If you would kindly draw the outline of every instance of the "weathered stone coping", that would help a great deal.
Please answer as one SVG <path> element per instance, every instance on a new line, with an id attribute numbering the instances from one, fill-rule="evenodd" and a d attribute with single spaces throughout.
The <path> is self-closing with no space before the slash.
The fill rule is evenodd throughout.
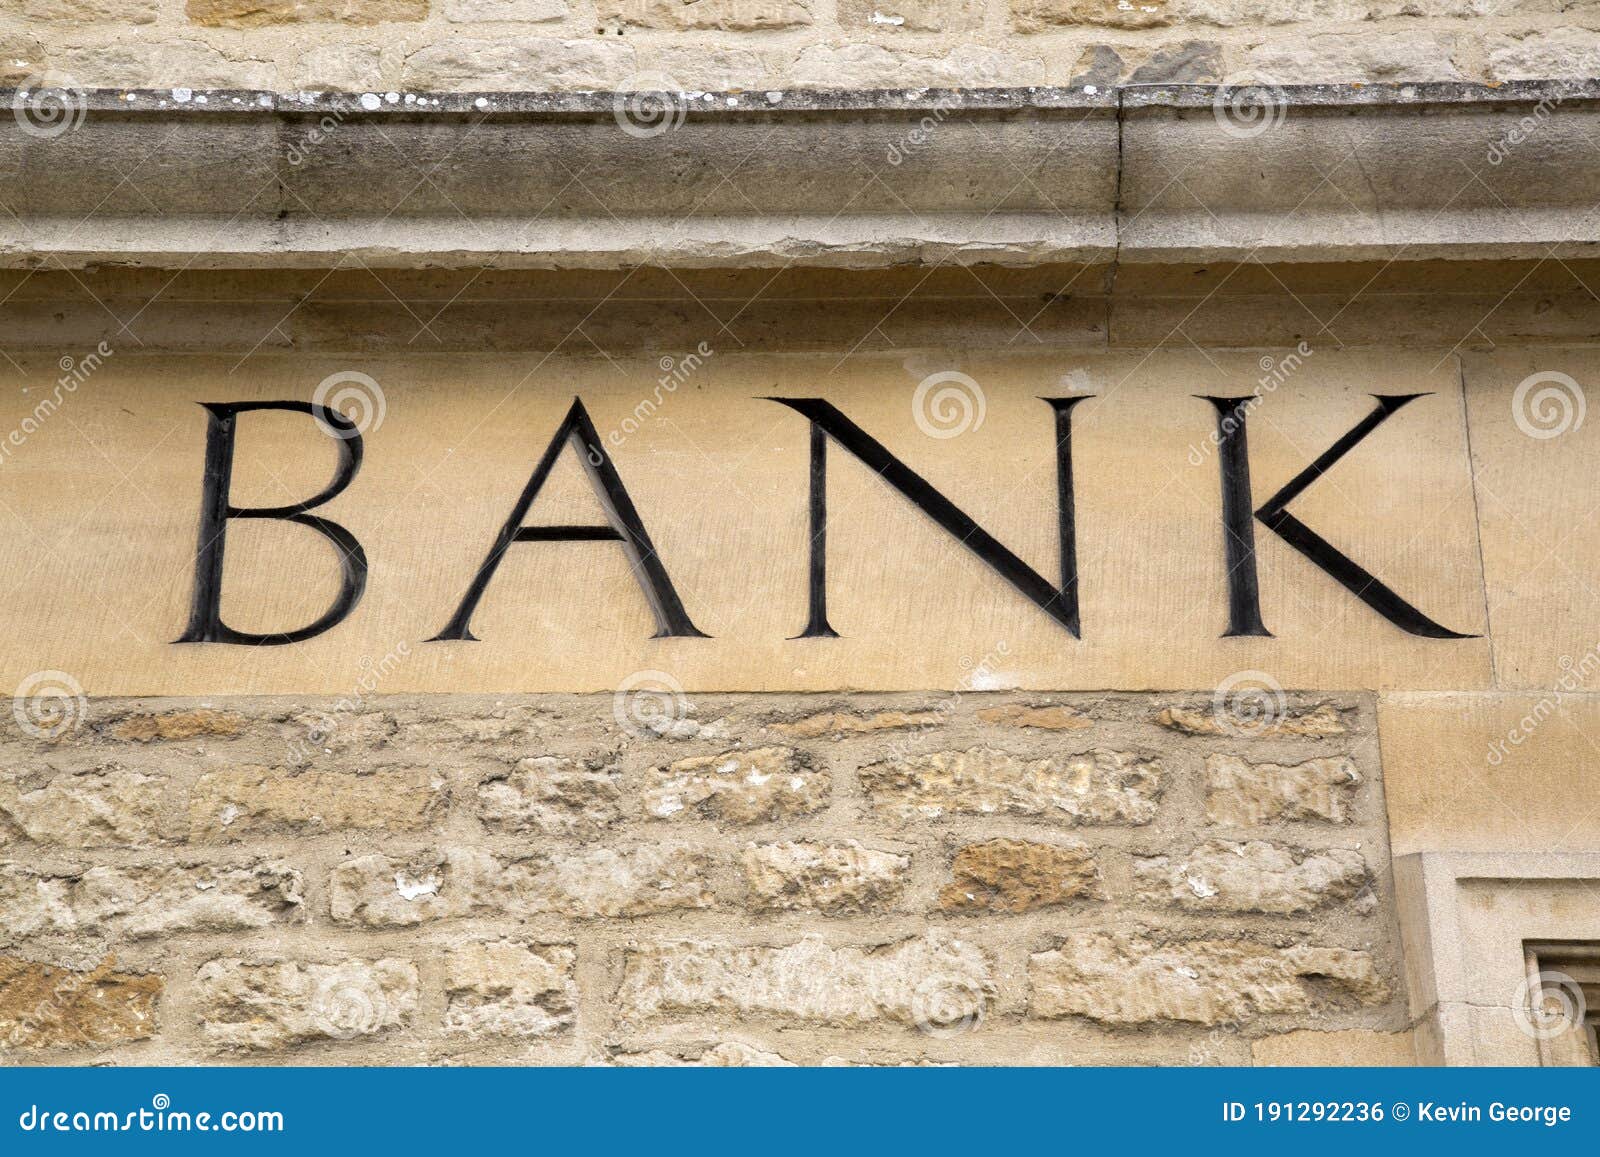
<path id="1" fill-rule="evenodd" d="M 1257 91 L 1194 86 L 631 94 L 596 93 L 278 94 L 245 91 L 107 90 L 67 93 L 59 118 L 30 120 L 25 106 L 38 95 L 0 92 L 20 112 L 0 130 L 0 177 L 11 214 L 0 219 L 0 266 L 319 267 L 349 255 L 373 267 L 616 268 L 649 263 L 685 268 L 1107 262 L 1476 260 L 1580 255 L 1594 250 L 1600 153 L 1589 144 L 1600 100 L 1600 81 L 1504 84 L 1309 85 Z"/>

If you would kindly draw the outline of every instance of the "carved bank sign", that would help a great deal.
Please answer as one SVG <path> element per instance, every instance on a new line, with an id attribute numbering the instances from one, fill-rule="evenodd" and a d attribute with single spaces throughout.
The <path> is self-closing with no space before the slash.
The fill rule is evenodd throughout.
<path id="1" fill-rule="evenodd" d="M 366 587 L 369 566 L 363 546 L 344 526 L 311 512 L 339 495 L 354 482 L 362 460 L 363 438 L 354 420 L 329 406 L 282 399 L 270 402 L 206 403 L 208 426 L 193 600 L 188 628 L 177 642 L 267 645 L 301 642 L 334 628 L 354 611 Z M 655 638 L 707 637 L 693 622 L 581 397 L 565 415 L 447 625 L 428 641 L 477 641 L 470 621 L 508 550 L 519 542 L 613 542 L 622 550 L 656 620 Z M 809 618 L 799 638 L 838 638 L 827 617 L 827 455 L 830 442 L 843 448 L 1075 637 L 1081 636 L 1071 446 L 1073 409 L 1092 395 L 1041 399 L 1054 411 L 1061 582 L 1054 586 L 918 473 L 824 398 L 766 398 L 791 408 L 809 420 Z M 1261 400 L 1252 396 L 1204 398 L 1216 408 L 1223 515 L 1221 537 L 1226 556 L 1230 614 L 1226 636 L 1271 636 L 1261 617 L 1253 519 L 1258 521 L 1400 630 L 1430 638 L 1469 638 L 1436 623 L 1288 511 L 1288 505 L 1394 413 L 1420 395 L 1376 395 L 1376 408 L 1252 513 L 1247 440 L 1248 411 Z M 341 571 L 338 597 L 322 615 L 304 627 L 267 633 L 240 632 L 223 623 L 221 607 L 227 522 L 250 518 L 288 521 L 322 534 L 333 545 Z M 297 503 L 270 507 L 235 507 L 229 495 L 239 415 L 268 409 L 307 414 L 338 444 L 340 456 L 334 479 L 315 495 Z M 570 448 L 592 484 L 605 516 L 603 525 L 529 525 L 526 521 L 564 448 Z"/>
<path id="2" fill-rule="evenodd" d="M 191 361 L 128 358 L 102 372 L 123 381 L 72 399 L 82 435 L 122 476 L 68 481 L 60 510 L 77 528 L 31 562 L 49 581 L 28 635 L 32 667 L 65 651 L 133 651 L 140 661 L 99 664 L 116 690 L 337 690 L 362 663 L 406 645 L 391 689 L 595 690 L 648 666 L 705 689 L 958 687 L 978 661 L 997 686 L 1157 685 L 1202 686 L 1245 666 L 1276 670 L 1295 685 L 1365 685 L 1404 671 L 1414 684 L 1478 679 L 1482 627 L 1459 393 L 1446 374 L 1399 360 L 1330 353 L 1261 379 L 1255 359 L 1062 357 L 962 356 L 962 371 L 867 357 L 838 369 L 804 356 L 702 359 L 652 382 L 647 364 L 408 359 L 334 374 L 309 359 L 252 359 L 248 382 Z M 83 450 L 61 435 L 6 465 L 6 500 L 15 511 Z M 328 396 L 327 381 L 365 382 L 359 409 Z"/>

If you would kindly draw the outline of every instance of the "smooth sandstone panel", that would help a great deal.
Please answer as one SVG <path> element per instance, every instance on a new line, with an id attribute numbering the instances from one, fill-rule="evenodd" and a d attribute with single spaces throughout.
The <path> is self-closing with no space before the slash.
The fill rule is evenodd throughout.
<path id="1" fill-rule="evenodd" d="M 1379 699 L 1379 735 L 1394 856 L 1424 851 L 1522 852 L 1591 851 L 1600 846 L 1600 807 L 1596 806 L 1596 769 L 1600 764 L 1600 700 L 1587 696 L 1520 694 L 1394 694 Z"/>
<path id="2" fill-rule="evenodd" d="M 1588 393 L 1600 380 L 1600 356 L 1592 351 L 1539 349 L 1463 357 L 1477 495 L 1483 539 L 1485 574 L 1498 686 L 1576 691 L 1600 688 L 1600 583 L 1593 563 L 1600 550 L 1600 492 L 1593 483 L 1600 471 L 1600 420 L 1588 415 Z"/>
<path id="3" fill-rule="evenodd" d="M 1257 1065 L 1288 1067 L 1320 1066 L 1407 1067 L 1417 1064 L 1412 1032 L 1385 1032 L 1366 1030 L 1329 1031 L 1299 1030 L 1291 1033 L 1261 1038 L 1252 1043 L 1252 1061 Z"/>
<path id="4" fill-rule="evenodd" d="M 11 432 L 0 468 L 0 583 L 9 611 L 0 682 L 12 688 L 37 671 L 65 671 L 90 694 L 611 690 L 638 676 L 691 690 L 1139 688 L 1476 688 L 1490 681 L 1486 639 L 1421 639 L 1388 622 L 1258 521 L 1255 526 L 1265 638 L 1222 638 L 1229 619 L 1214 408 L 1196 395 L 1247 396 L 1287 354 L 1037 355 L 977 352 L 855 356 L 741 356 L 710 337 L 697 366 L 678 354 L 631 360 L 529 355 L 338 359 L 267 355 L 244 358 L 157 357 L 119 349 L 42 418 L 34 413 L 60 370 L 42 361 L 13 378 L 0 419 Z M 1252 504 L 1260 505 L 1374 410 L 1373 394 L 1426 394 L 1392 415 L 1290 504 L 1294 515 L 1441 625 L 1472 636 L 1486 631 L 1460 389 L 1452 366 L 1430 355 L 1320 351 L 1293 364 L 1249 415 Z M 355 370 L 370 377 L 364 463 L 350 487 L 314 512 L 350 529 L 371 562 L 365 593 L 350 617 L 316 638 L 289 646 L 180 644 L 193 585 L 206 424 L 202 401 L 310 399 L 328 376 Z M 828 451 L 827 610 L 840 638 L 798 638 L 808 619 L 808 421 L 769 396 L 826 398 L 1053 584 L 1059 574 L 1053 413 L 1039 398 L 1092 394 L 1072 412 L 1082 638 L 1077 639 L 837 444 Z M 523 542 L 510 547 L 471 623 L 478 641 L 428 642 L 449 620 L 575 396 L 582 398 L 701 638 L 663 638 L 622 550 L 613 542 Z M 222 617 L 240 631 L 292 630 L 316 618 L 338 589 L 332 548 L 318 533 L 278 520 L 234 520 L 228 526 Z M 292 505 L 321 490 L 333 474 L 336 444 L 306 414 L 241 414 L 230 500 L 237 507 Z M 527 522 L 596 525 L 606 520 L 574 451 L 566 450 Z M 930 374 L 958 376 L 917 394 Z"/>

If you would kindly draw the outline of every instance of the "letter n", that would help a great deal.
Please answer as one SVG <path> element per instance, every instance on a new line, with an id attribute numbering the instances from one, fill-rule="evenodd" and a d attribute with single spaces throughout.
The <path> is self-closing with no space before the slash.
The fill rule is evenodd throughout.
<path id="1" fill-rule="evenodd" d="M 1071 450 L 1071 411 L 1089 395 L 1061 398 L 1042 398 L 1055 412 L 1061 585 L 1054 585 L 1010 551 L 959 508 L 830 403 L 816 398 L 766 398 L 795 410 L 810 421 L 810 525 L 809 620 L 799 638 L 838 636 L 828 622 L 826 571 L 826 457 L 829 438 L 858 459 L 1071 634 L 1080 637 Z"/>

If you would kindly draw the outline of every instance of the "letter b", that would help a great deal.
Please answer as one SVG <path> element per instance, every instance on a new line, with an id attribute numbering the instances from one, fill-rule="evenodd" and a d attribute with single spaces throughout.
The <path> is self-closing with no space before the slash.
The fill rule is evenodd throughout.
<path id="1" fill-rule="evenodd" d="M 363 593 L 368 569 L 365 553 L 356 538 L 340 524 L 308 512 L 337 496 L 351 483 L 360 467 L 363 453 L 362 438 L 349 418 L 328 407 L 301 401 L 273 401 L 269 402 L 201 403 L 209 413 L 195 577 L 188 627 L 176 642 L 218 642 L 251 645 L 283 645 L 315 637 L 342 621 L 352 611 Z M 278 519 L 309 527 L 331 541 L 338 553 L 341 570 L 340 590 L 331 607 L 314 622 L 296 630 L 266 634 L 242 632 L 223 624 L 220 607 L 226 530 L 229 519 Z M 309 414 L 338 441 L 339 459 L 332 481 L 323 490 L 305 501 L 286 506 L 247 508 L 231 506 L 229 499 L 237 421 L 240 412 L 275 409 Z"/>

